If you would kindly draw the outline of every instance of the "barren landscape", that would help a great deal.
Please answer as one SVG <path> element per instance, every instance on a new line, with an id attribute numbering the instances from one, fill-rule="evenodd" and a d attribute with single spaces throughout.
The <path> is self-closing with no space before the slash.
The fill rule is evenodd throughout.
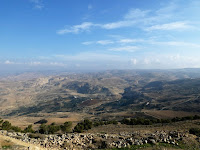
<path id="1" fill-rule="evenodd" d="M 1 118 L 8 121 L 13 125 L 24 129 L 31 124 L 34 130 L 38 130 L 41 126 L 37 122 L 43 119 L 47 121 L 46 125 L 50 125 L 55 124 L 60 125 L 66 122 L 72 122 L 72 126 L 75 127 L 80 122 L 86 119 L 93 121 L 106 121 L 117 120 L 118 126 L 108 125 L 104 125 L 83 131 L 89 133 L 95 133 L 118 134 L 124 133 L 129 134 L 134 133 L 137 131 L 143 133 L 149 132 L 164 131 L 168 132 L 173 131 L 178 131 L 188 133 L 190 128 L 195 127 L 200 128 L 195 122 L 182 121 L 182 123 L 167 123 L 155 125 L 120 125 L 123 119 L 139 118 L 150 119 L 172 119 L 176 117 L 183 117 L 199 115 L 200 111 L 199 107 L 200 105 L 199 100 L 200 71 L 197 69 L 184 69 L 180 70 L 118 70 L 90 73 L 64 73 L 55 75 L 40 73 L 25 73 L 1 78 L 0 83 L 1 92 L 0 95 Z"/>

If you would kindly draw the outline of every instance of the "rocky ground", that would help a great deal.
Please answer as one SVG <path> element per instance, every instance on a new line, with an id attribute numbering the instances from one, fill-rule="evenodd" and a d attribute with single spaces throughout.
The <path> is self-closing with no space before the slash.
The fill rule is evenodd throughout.
<path id="1" fill-rule="evenodd" d="M 196 143 L 200 142 L 200 138 L 193 137 L 193 136 L 186 132 L 182 132 L 172 131 L 168 132 L 164 131 L 157 131 L 153 133 L 148 133 L 144 134 L 137 131 L 131 133 L 127 133 L 123 132 L 119 134 L 103 134 L 81 133 L 80 134 L 76 133 L 55 135 L 46 135 L 19 133 L 13 132 L 9 132 L 1 130 L 0 133 L 1 136 L 6 137 L 17 140 L 20 145 L 23 145 L 27 147 L 23 149 L 30 149 L 34 150 L 38 149 L 49 149 L 47 150 L 56 149 L 70 149 L 68 150 L 77 149 L 101 149 L 124 148 L 129 148 L 133 145 L 142 145 L 140 146 L 147 144 L 155 145 L 159 143 L 164 143 L 179 147 L 179 143 L 181 143 L 188 139 L 192 138 L 196 138 Z M 27 144 L 21 144 L 22 142 Z"/>

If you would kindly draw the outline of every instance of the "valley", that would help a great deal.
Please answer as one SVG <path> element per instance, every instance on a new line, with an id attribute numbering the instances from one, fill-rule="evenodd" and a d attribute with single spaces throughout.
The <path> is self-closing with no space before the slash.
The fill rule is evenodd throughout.
<path id="1" fill-rule="evenodd" d="M 6 116 L 35 116 L 48 114 L 50 115 L 58 113 L 82 113 L 88 116 L 102 117 L 108 114 L 114 115 L 121 112 L 121 114 L 133 114 L 137 112 L 164 111 L 166 110 L 171 111 L 180 111 L 194 114 L 195 113 L 199 113 L 200 100 L 199 96 L 200 86 L 200 71 L 197 69 L 185 69 L 181 70 L 126 70 L 122 71 L 118 70 L 90 73 L 73 73 L 53 75 L 29 75 L 22 74 L 17 76 L 9 77 L 0 80 L 0 103 L 1 115 Z"/>
<path id="2" fill-rule="evenodd" d="M 80 137 L 82 141 L 88 143 L 81 138 L 83 136 L 90 137 L 90 133 L 94 138 L 100 138 L 95 133 L 115 134 L 116 138 L 123 133 L 125 133 L 124 138 L 129 135 L 138 133 L 143 134 L 148 132 L 150 134 L 156 132 L 168 134 L 168 132 L 177 131 L 183 134 L 187 134 L 192 127 L 199 128 L 198 124 L 199 120 L 191 120 L 179 122 L 168 122 L 142 125 L 126 125 L 122 123 L 122 119 L 140 119 L 169 120 L 173 118 L 200 115 L 200 69 L 181 69 L 177 70 L 113 70 L 101 72 L 83 73 L 60 73 L 56 74 L 46 73 L 26 73 L 10 76 L 0 78 L 0 114 L 2 119 L 9 121 L 12 125 L 20 127 L 23 131 L 27 126 L 32 125 L 33 129 L 38 132 L 41 125 L 35 123 L 41 120 L 45 119 L 48 126 L 54 124 L 60 126 L 66 122 L 72 122 L 73 129 L 79 123 L 85 119 L 89 119 L 95 123 L 95 121 L 116 121 L 118 125 L 107 124 L 91 128 L 93 129 L 83 131 L 84 133 Z M 195 138 L 189 134 L 193 143 L 196 143 Z M 27 139 L 29 144 L 33 139 Z M 75 135 L 71 132 L 69 136 Z M 96 144 L 92 145 L 96 148 Z M 56 134 L 61 134 L 60 131 Z M 88 149 L 88 144 L 85 148 Z M 77 138 L 80 136 L 76 134 Z M 101 141 L 106 139 L 102 138 Z M 126 145 L 128 143 L 124 141 Z M 189 141 L 186 146 L 188 146 Z M 62 149 L 62 144 L 60 148 Z"/>

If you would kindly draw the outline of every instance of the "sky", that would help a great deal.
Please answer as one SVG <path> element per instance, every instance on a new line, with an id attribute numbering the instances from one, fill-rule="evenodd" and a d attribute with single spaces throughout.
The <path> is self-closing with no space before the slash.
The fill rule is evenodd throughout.
<path id="1" fill-rule="evenodd" d="M 0 11 L 0 70 L 46 69 L 81 70 L 138 69 L 164 69 L 187 68 L 196 68 L 200 67 L 200 1 L 198 0 L 58 0 L 1 0 Z"/>

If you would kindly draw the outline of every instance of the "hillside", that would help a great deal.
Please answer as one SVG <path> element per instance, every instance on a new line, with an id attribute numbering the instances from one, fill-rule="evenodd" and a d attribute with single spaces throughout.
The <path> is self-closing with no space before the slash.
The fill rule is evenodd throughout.
<path id="1" fill-rule="evenodd" d="M 151 110 L 154 111 L 170 110 L 174 111 L 199 112 L 200 100 L 199 98 L 200 94 L 200 69 L 183 69 L 181 70 L 117 70 L 94 73 L 73 73 L 40 75 L 26 74 L 1 78 L 0 83 L 0 103 L 1 115 L 7 115 L 11 116 L 15 115 L 26 115 L 33 116 L 39 113 L 42 114 L 48 113 L 50 114 L 58 112 L 68 112 L 85 113 L 89 115 L 99 116 L 107 114 L 111 114 L 116 115 L 116 113 L 121 112 L 131 114 L 137 112 L 142 112 Z"/>

